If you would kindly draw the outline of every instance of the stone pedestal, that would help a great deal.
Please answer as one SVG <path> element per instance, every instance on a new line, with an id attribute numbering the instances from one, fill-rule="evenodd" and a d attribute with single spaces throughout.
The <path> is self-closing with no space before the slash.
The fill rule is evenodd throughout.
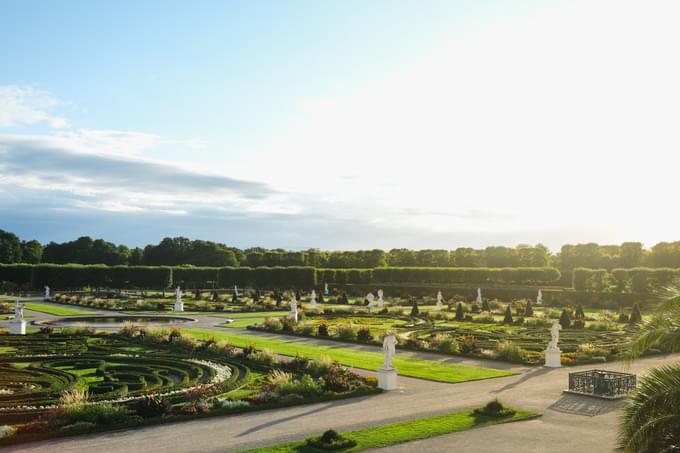
<path id="1" fill-rule="evenodd" d="M 174 311 L 179 312 L 183 312 L 184 310 L 184 306 L 183 302 L 179 301 L 178 303 L 176 300 L 174 307 Z"/>
<path id="2" fill-rule="evenodd" d="M 393 368 L 389 369 L 380 368 L 378 371 L 378 387 L 384 390 L 394 390 L 398 388 L 397 383 L 397 370 Z"/>
<path id="3" fill-rule="evenodd" d="M 9 323 L 10 329 L 9 327 L 10 334 L 15 335 L 25 335 L 26 333 L 26 321 L 22 320 L 13 320 Z"/>
<path id="4" fill-rule="evenodd" d="M 557 368 L 561 366 L 561 349 L 545 349 L 545 367 Z"/>

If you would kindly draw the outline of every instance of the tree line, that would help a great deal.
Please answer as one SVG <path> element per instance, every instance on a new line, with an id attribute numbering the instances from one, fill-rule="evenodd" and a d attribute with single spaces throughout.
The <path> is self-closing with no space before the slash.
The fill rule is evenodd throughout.
<path id="1" fill-rule="evenodd" d="M 512 247 L 492 246 L 481 249 L 460 247 L 453 250 L 437 249 L 415 250 L 401 248 L 389 250 L 326 251 L 315 249 L 296 251 L 255 247 L 242 249 L 211 241 L 193 240 L 183 237 L 165 238 L 157 244 L 133 248 L 86 236 L 68 242 L 43 244 L 34 240 L 22 240 L 13 233 L 0 230 L 0 263 L 104 264 L 111 265 L 179 266 L 183 265 L 225 267 L 275 267 L 304 266 L 337 269 L 367 269 L 385 267 L 464 267 L 468 268 L 533 267 L 553 267 L 563 270 L 572 270 L 579 267 L 611 270 L 619 268 L 647 267 L 652 268 L 680 268 L 680 241 L 659 243 L 648 249 L 644 248 L 640 242 L 626 242 L 619 245 L 601 245 L 594 243 L 563 245 L 559 252 L 553 253 L 542 244 Z"/>

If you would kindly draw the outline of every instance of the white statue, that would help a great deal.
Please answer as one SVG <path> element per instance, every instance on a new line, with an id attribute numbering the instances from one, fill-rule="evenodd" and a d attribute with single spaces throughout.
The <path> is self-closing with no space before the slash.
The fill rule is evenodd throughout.
<path id="1" fill-rule="evenodd" d="M 324 286 L 324 294 L 327 295 L 329 294 L 329 288 L 328 283 L 325 283 Z"/>
<path id="2" fill-rule="evenodd" d="M 477 291 L 477 295 L 476 302 L 481 305 L 483 301 L 482 300 L 481 288 L 478 288 Z"/>
<path id="3" fill-rule="evenodd" d="M 397 342 L 396 338 L 394 334 L 386 334 L 383 341 L 383 351 L 385 356 L 383 365 L 382 365 L 381 369 L 386 370 L 393 370 L 394 368 L 392 364 L 396 354 L 396 348 Z"/>
<path id="4" fill-rule="evenodd" d="M 9 326 L 9 333 L 13 335 L 26 335 L 26 322 L 24 319 L 24 315 L 23 311 L 25 307 L 25 304 L 19 303 L 19 299 L 17 297 L 15 307 L 15 313 L 14 318 L 10 321 Z"/>
<path id="5" fill-rule="evenodd" d="M 238 289 L 237 285 L 234 285 L 234 295 L 237 297 L 239 297 Z"/>
<path id="6" fill-rule="evenodd" d="M 184 311 L 183 303 L 182 298 L 182 292 L 180 286 L 177 286 L 175 292 L 176 298 L 174 310 L 180 312 Z"/>
<path id="7" fill-rule="evenodd" d="M 365 297 L 368 302 L 368 305 L 369 313 L 373 307 L 374 299 L 375 301 L 375 297 L 370 291 Z"/>
<path id="8" fill-rule="evenodd" d="M 378 298 L 377 305 L 378 303 L 378 308 L 383 309 L 384 307 L 384 303 L 383 294 L 384 294 L 382 289 L 379 289 L 377 293 L 378 294 Z"/>
<path id="9" fill-rule="evenodd" d="M 441 291 L 438 291 L 436 297 L 437 301 L 436 305 L 438 309 L 441 309 L 443 306 L 443 297 Z"/>
<path id="10" fill-rule="evenodd" d="M 312 290 L 310 297 L 310 302 L 311 308 L 315 308 L 317 307 L 316 294 L 315 290 Z"/>
<path id="11" fill-rule="evenodd" d="M 298 321 L 298 316 L 297 301 L 295 296 L 294 293 L 291 297 L 290 304 L 290 311 L 289 316 L 296 324 Z"/>
<path id="12" fill-rule="evenodd" d="M 50 288 L 49 286 L 45 286 L 44 289 L 44 300 L 48 301 L 49 299 L 50 301 Z"/>
<path id="13" fill-rule="evenodd" d="M 22 303 L 18 303 L 18 299 L 15 305 L 15 310 L 14 321 L 20 322 L 19 321 L 24 321 L 24 309 L 26 305 Z"/>
<path id="14" fill-rule="evenodd" d="M 542 292 L 539 288 L 536 300 L 536 304 L 538 305 L 542 304 Z"/>
<path id="15" fill-rule="evenodd" d="M 556 321 L 554 321 L 552 326 L 550 330 L 551 336 L 551 340 L 548 346 L 547 350 L 559 350 L 558 345 L 560 331 L 562 327 L 560 323 Z"/>

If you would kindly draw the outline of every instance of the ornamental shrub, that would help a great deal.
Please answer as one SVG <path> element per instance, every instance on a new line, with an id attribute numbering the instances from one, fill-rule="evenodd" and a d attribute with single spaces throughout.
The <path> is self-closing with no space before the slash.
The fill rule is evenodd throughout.
<path id="1" fill-rule="evenodd" d="M 505 408 L 503 404 L 496 399 L 486 404 L 483 408 L 478 408 L 473 411 L 474 414 L 483 416 L 492 417 L 501 417 L 513 415 L 516 413 L 513 409 Z"/>
<path id="2" fill-rule="evenodd" d="M 171 413 L 171 406 L 170 402 L 161 397 L 157 393 L 152 393 L 140 399 L 133 405 L 133 409 L 136 414 L 144 418 L 162 417 Z"/>
<path id="3" fill-rule="evenodd" d="M 457 321 L 463 321 L 464 319 L 464 309 L 462 303 L 459 302 L 457 305 L 456 309 L 456 313 L 455 318 Z"/>
<path id="4" fill-rule="evenodd" d="M 562 312 L 560 316 L 559 322 L 562 327 L 563 328 L 567 328 L 571 327 L 572 320 L 570 311 L 565 308 Z"/>
<path id="5" fill-rule="evenodd" d="M 584 320 L 585 318 L 585 314 L 583 308 L 581 304 L 578 304 L 576 310 L 575 315 L 575 319 L 580 320 Z"/>
<path id="6" fill-rule="evenodd" d="M 353 341 L 357 339 L 357 333 L 354 327 L 350 324 L 342 324 L 337 327 L 337 336 L 341 339 L 347 341 Z"/>
<path id="7" fill-rule="evenodd" d="M 68 425 L 76 423 L 83 422 L 99 425 L 120 425 L 128 422 L 128 413 L 124 406 L 115 406 L 111 404 L 103 403 L 101 404 L 95 404 L 67 406 L 64 411 L 64 416 L 67 420 L 64 424 Z"/>
<path id="8" fill-rule="evenodd" d="M 642 322 L 642 316 L 640 308 L 638 303 L 634 303 L 629 321 L 630 324 L 636 324 Z"/>
<path id="9" fill-rule="evenodd" d="M 506 308 L 503 323 L 506 324 L 512 324 L 513 322 L 512 311 L 510 307 L 510 305 L 509 304 Z"/>
<path id="10" fill-rule="evenodd" d="M 320 323 L 318 326 L 318 335 L 321 337 L 328 337 L 329 335 L 328 327 L 326 323 Z"/>
<path id="11" fill-rule="evenodd" d="M 328 430 L 318 437 L 310 437 L 305 440 L 307 446 L 324 451 L 328 451 L 345 450 L 356 446 L 357 442 L 351 439 L 345 438 L 333 430 Z"/>
<path id="12" fill-rule="evenodd" d="M 417 301 L 414 298 L 410 316 L 413 317 L 417 317 L 420 313 Z"/>
<path id="13" fill-rule="evenodd" d="M 461 352 L 466 354 L 476 351 L 476 340 L 475 336 L 471 335 L 464 335 L 457 338 L 457 343 L 459 344 Z"/>
<path id="14" fill-rule="evenodd" d="M 525 307 L 524 312 L 524 316 L 527 317 L 533 317 L 534 315 L 534 313 L 531 301 L 529 300 L 528 300 Z"/>
<path id="15" fill-rule="evenodd" d="M 488 299 L 483 299 L 482 306 L 482 311 L 490 312 L 491 311 L 491 307 L 489 303 Z"/>
<path id="16" fill-rule="evenodd" d="M 357 340 L 360 341 L 364 342 L 368 342 L 372 341 L 373 338 L 368 327 L 363 327 L 358 330 L 357 335 Z"/>

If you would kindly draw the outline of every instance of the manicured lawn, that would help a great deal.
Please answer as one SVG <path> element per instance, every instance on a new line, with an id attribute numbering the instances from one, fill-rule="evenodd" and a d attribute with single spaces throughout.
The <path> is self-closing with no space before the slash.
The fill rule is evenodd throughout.
<path id="1" fill-rule="evenodd" d="M 269 348 L 275 353 L 290 356 L 301 355 L 311 359 L 318 359 L 326 355 L 344 365 L 375 371 L 383 364 L 383 353 L 358 351 L 340 346 L 316 345 L 302 343 L 294 338 L 274 338 L 238 333 L 222 332 L 209 329 L 191 328 L 183 328 L 182 330 L 200 339 L 208 339 L 213 337 L 217 340 L 225 340 L 239 347 L 253 345 L 258 349 Z M 397 356 L 393 362 L 400 375 L 442 382 L 453 383 L 507 376 L 516 374 L 508 371 L 453 364 L 413 358 L 405 358 Z"/>
<path id="2" fill-rule="evenodd" d="M 49 305 L 37 303 L 26 303 L 26 309 L 34 311 L 41 312 L 57 316 L 70 316 L 83 315 L 94 314 L 90 311 L 73 308 L 60 307 Z"/>
<path id="3" fill-rule="evenodd" d="M 428 438 L 475 428 L 516 421 L 536 417 L 538 414 L 529 411 L 519 410 L 512 416 L 500 418 L 482 417 L 475 416 L 471 410 L 470 410 L 386 425 L 344 433 L 342 435 L 357 442 L 356 446 L 342 451 L 343 453 L 356 452 L 372 448 L 380 448 L 406 442 Z M 316 453 L 320 450 L 306 446 L 304 441 L 298 441 L 243 451 L 243 453 Z"/>

